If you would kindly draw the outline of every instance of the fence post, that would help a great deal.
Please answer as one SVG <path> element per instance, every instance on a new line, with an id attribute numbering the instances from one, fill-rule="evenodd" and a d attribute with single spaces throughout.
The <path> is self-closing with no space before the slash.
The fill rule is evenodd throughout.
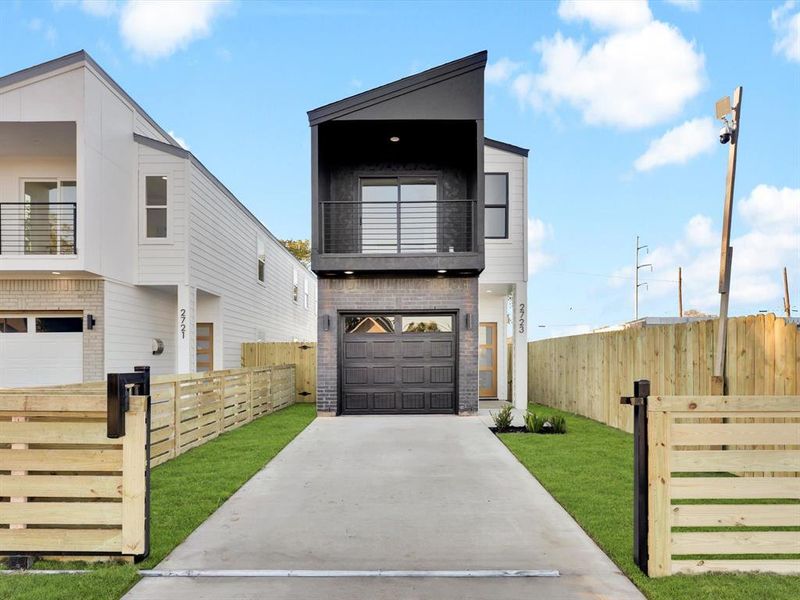
<path id="1" fill-rule="evenodd" d="M 177 458 L 180 454 L 180 427 L 181 423 L 180 418 L 179 395 L 180 384 L 178 375 L 176 373 L 173 383 L 173 439 L 174 449 L 173 458 Z"/>
<path id="2" fill-rule="evenodd" d="M 647 575 L 651 577 L 659 577 L 671 574 L 671 497 L 670 493 L 671 477 L 670 455 L 671 451 L 670 433 L 671 425 L 671 414 L 667 411 L 651 411 L 647 417 L 648 455 L 648 563 Z"/>
<path id="3" fill-rule="evenodd" d="M 650 394 L 650 380 L 639 380 L 634 382 L 634 396 L 620 398 L 620 404 L 633 405 L 634 434 L 633 459 L 634 476 L 633 487 L 633 556 L 635 564 L 646 574 L 648 574 L 648 426 L 647 399 Z"/>

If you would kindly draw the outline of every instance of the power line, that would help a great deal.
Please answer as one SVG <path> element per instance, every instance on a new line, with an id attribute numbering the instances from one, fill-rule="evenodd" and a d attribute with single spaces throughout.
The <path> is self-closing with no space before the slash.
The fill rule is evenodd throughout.
<path id="1" fill-rule="evenodd" d="M 553 269 L 548 269 L 548 272 L 554 272 L 560 274 L 578 275 L 589 276 L 611 279 L 619 279 L 629 281 L 635 280 L 634 277 L 619 275 L 613 275 L 576 271 Z M 678 280 L 666 279 L 647 278 L 649 282 L 677 283 Z"/>

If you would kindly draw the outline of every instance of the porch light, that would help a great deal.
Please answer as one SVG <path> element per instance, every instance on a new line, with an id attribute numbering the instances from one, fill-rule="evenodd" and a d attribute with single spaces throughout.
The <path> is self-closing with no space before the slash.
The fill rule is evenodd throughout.
<path id="1" fill-rule="evenodd" d="M 443 269 L 439 269 L 436 273 L 443 274 L 447 273 L 447 270 Z"/>
<path id="2" fill-rule="evenodd" d="M 400 138 L 397 136 L 391 136 L 389 139 L 390 142 L 396 143 L 400 141 Z"/>
<path id="3" fill-rule="evenodd" d="M 51 271 L 51 274 L 55 275 L 59 275 L 62 273 L 58 271 Z"/>
<path id="4" fill-rule="evenodd" d="M 343 274 L 347 275 L 351 275 L 355 272 L 351 270 L 347 270 L 343 272 L 345 273 Z"/>

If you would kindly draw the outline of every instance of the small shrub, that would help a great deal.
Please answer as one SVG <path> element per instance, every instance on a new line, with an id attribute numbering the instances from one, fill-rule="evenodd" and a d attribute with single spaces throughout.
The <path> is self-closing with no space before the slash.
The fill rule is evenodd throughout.
<path id="1" fill-rule="evenodd" d="M 534 412 L 528 411 L 524 418 L 526 430 L 533 433 L 556 433 L 561 434 L 566 433 L 566 421 L 564 417 L 558 416 L 537 416 Z"/>
<path id="2" fill-rule="evenodd" d="M 491 413 L 497 432 L 504 432 L 508 430 L 512 424 L 513 418 L 512 408 L 511 405 L 506 405 L 497 412 L 495 413 Z"/>

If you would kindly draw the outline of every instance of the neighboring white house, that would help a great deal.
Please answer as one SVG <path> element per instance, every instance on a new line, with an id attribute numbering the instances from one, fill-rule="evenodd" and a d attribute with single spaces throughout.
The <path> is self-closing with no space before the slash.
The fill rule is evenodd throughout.
<path id="1" fill-rule="evenodd" d="M 525 410 L 527 402 L 527 342 L 528 218 L 527 177 L 528 149 L 485 138 L 484 162 L 485 182 L 485 269 L 479 277 L 479 393 L 481 399 L 512 400 L 517 408 Z M 511 366 L 508 357 L 508 345 L 511 346 Z M 509 387 L 509 375 L 513 383 Z"/>
<path id="2" fill-rule="evenodd" d="M 109 372 L 130 371 L 136 365 L 150 365 L 154 374 L 239 367 L 242 341 L 310 341 L 316 339 L 316 280 L 214 175 L 158 125 L 83 50 L 0 78 L 0 387 L 50 384 L 100 380 Z"/>

